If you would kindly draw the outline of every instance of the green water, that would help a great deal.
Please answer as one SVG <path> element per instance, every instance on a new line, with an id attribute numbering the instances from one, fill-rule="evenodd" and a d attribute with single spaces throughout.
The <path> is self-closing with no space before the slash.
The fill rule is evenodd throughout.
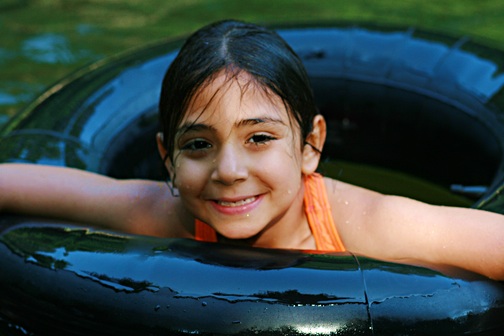
<path id="1" fill-rule="evenodd" d="M 331 177 L 341 181 L 377 191 L 384 194 L 404 196 L 432 204 L 465 207 L 469 207 L 475 201 L 460 195 L 455 194 L 446 188 L 431 182 L 406 173 L 375 166 L 343 161 L 330 161 L 321 163 L 319 170 L 323 175 Z"/>
<path id="2" fill-rule="evenodd" d="M 466 0 L 427 1 L 421 0 L 355 0 L 351 1 L 335 0 L 302 1 L 298 0 L 254 0 L 245 2 L 232 0 L 151 0 L 147 1 L 123 0 L 0 0 L 0 96 L 0 126 L 21 107 L 59 79 L 84 65 L 108 56 L 158 40 L 184 35 L 205 24 L 219 19 L 232 18 L 257 22 L 271 25 L 296 22 L 337 21 L 366 22 L 389 25 L 411 26 L 456 35 L 467 35 L 478 41 L 497 46 L 504 46 L 504 31 L 501 26 L 504 21 L 504 2 L 497 0 L 480 1 Z"/>

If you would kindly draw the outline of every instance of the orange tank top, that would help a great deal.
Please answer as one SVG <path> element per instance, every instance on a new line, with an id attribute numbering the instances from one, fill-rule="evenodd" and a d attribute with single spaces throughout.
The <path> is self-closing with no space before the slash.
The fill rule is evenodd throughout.
<path id="1" fill-rule="evenodd" d="M 327 195 L 324 181 L 322 175 L 315 173 L 308 176 L 304 176 L 304 184 L 305 188 L 304 199 L 304 205 L 305 211 L 310 228 L 315 240 L 317 250 L 323 251 L 340 252 L 346 251 L 335 227 Z M 195 222 L 195 239 L 200 241 L 213 242 L 217 242 L 217 235 L 215 230 L 205 223 L 196 219 Z"/>

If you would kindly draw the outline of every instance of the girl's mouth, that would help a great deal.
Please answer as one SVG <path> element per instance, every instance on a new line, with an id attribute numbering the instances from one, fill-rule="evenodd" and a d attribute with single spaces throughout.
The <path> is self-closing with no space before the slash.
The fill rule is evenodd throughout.
<path id="1" fill-rule="evenodd" d="M 241 199 L 232 200 L 230 199 L 218 199 L 214 200 L 209 204 L 212 204 L 214 209 L 218 211 L 219 213 L 227 215 L 243 215 L 248 214 L 260 204 L 262 199 L 263 199 L 262 195 L 254 195 L 256 196 L 251 196 Z"/>
<path id="2" fill-rule="evenodd" d="M 234 202 L 232 201 L 223 201 L 219 200 L 215 201 L 221 206 L 230 207 L 236 207 L 243 206 L 247 204 L 249 204 L 255 201 L 257 197 L 253 196 L 245 199 Z"/>

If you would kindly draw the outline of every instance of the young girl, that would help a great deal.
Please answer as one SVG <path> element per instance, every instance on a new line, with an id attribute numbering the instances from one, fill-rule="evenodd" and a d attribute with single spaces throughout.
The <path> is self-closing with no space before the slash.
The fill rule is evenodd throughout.
<path id="1" fill-rule="evenodd" d="M 93 224 L 130 233 L 236 243 L 259 247 L 344 251 L 390 261 L 451 265 L 477 272 L 496 279 L 504 279 L 504 216 L 480 210 L 434 206 L 405 198 L 384 195 L 321 176 L 316 172 L 326 135 L 326 125 L 323 117 L 318 115 L 307 76 L 299 58 L 276 33 L 255 25 L 226 20 L 203 28 L 190 36 L 164 78 L 160 104 L 161 131 L 157 137 L 159 151 L 170 177 L 170 184 L 143 180 L 118 180 L 74 169 L 31 165 L 4 164 L 0 166 L 0 211 L 42 215 Z"/>

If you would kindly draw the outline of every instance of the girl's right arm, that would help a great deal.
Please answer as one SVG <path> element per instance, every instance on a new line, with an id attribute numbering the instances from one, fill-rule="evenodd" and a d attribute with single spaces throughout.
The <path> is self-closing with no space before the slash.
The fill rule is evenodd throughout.
<path id="1" fill-rule="evenodd" d="M 25 164 L 0 164 L 0 212 L 5 212 L 50 217 L 132 233 L 162 236 L 187 236 L 188 234 L 182 227 L 181 214 L 177 205 L 178 199 L 173 198 L 165 184 L 158 182 L 143 180 L 118 180 L 108 177 L 76 169 L 59 167 Z"/>

